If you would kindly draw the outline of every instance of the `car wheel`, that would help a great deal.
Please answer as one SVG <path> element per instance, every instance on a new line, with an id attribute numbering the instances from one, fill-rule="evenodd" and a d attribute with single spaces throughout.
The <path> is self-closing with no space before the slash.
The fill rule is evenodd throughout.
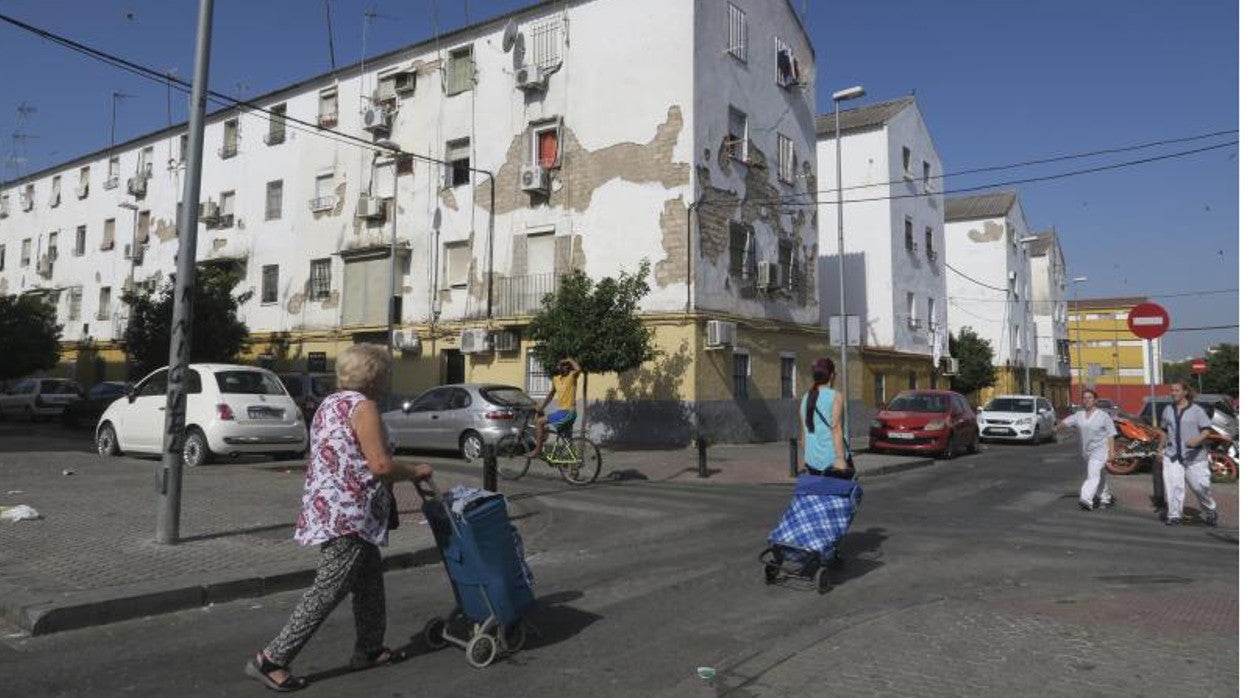
<path id="1" fill-rule="evenodd" d="M 485 445 L 484 439 L 477 432 L 469 431 L 462 436 L 460 442 L 460 448 L 461 454 L 465 460 L 471 462 L 480 458 Z"/>
<path id="2" fill-rule="evenodd" d="M 951 431 L 948 435 L 945 446 L 940 455 L 941 459 L 950 460 L 954 458 L 956 445 L 955 433 Z"/>
<path id="3" fill-rule="evenodd" d="M 120 454 L 115 430 L 111 424 L 105 423 L 99 430 L 97 434 L 96 441 L 97 453 L 102 456 L 109 457 L 116 456 Z"/>
<path id="4" fill-rule="evenodd" d="M 209 463 L 213 455 L 209 447 L 205 436 L 199 429 L 192 427 L 186 434 L 182 449 L 183 464 L 188 467 L 195 467 Z"/>

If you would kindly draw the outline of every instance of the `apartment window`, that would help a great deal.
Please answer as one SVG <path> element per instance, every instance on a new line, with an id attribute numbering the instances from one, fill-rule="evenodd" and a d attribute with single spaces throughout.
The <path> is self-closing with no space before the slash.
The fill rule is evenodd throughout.
<path id="1" fill-rule="evenodd" d="M 733 358 L 733 395 L 734 399 L 744 400 L 749 398 L 750 355 L 747 353 L 734 353 Z"/>
<path id="2" fill-rule="evenodd" d="M 333 208 L 336 202 L 336 196 L 334 190 L 334 177 L 333 173 L 326 173 L 317 176 L 315 180 L 314 189 L 315 196 L 311 202 L 310 208 L 314 211 L 321 211 Z"/>
<path id="3" fill-rule="evenodd" d="M 35 188 L 34 184 L 27 184 L 22 194 L 21 202 L 23 211 L 30 211 L 34 208 Z"/>
<path id="4" fill-rule="evenodd" d="M 922 164 L 922 183 L 925 191 L 931 191 L 931 164 L 925 160 Z"/>
<path id="5" fill-rule="evenodd" d="M 913 222 L 911 218 L 907 216 L 904 221 L 904 239 L 905 249 L 910 252 L 914 252 L 916 249 L 916 243 L 914 237 L 913 226 Z"/>
<path id="6" fill-rule="evenodd" d="M 74 287 L 69 289 L 68 298 L 68 321 L 77 321 L 81 319 L 82 287 Z"/>
<path id="7" fill-rule="evenodd" d="M 742 161 L 748 161 L 748 117 L 744 112 L 730 106 L 728 112 L 728 135 L 726 143 L 728 154 L 732 157 Z"/>
<path id="8" fill-rule="evenodd" d="M 58 241 L 59 235 L 57 231 L 49 232 L 47 253 L 48 259 L 53 260 L 57 259 L 58 255 Z"/>
<path id="9" fill-rule="evenodd" d="M 223 137 L 223 142 L 219 154 L 222 159 L 230 158 L 236 155 L 238 150 L 238 119 L 231 119 L 224 122 Z"/>
<path id="10" fill-rule="evenodd" d="M 781 182 L 791 184 L 794 182 L 796 170 L 796 157 L 793 140 L 783 135 L 778 134 L 777 139 L 777 162 L 778 177 Z"/>
<path id="11" fill-rule="evenodd" d="M 444 248 L 444 265 L 443 270 L 444 288 L 466 288 L 468 284 L 470 253 L 468 241 L 445 243 Z"/>
<path id="12" fill-rule="evenodd" d="M 874 396 L 877 407 L 882 407 L 887 403 L 886 378 L 883 373 L 873 373 L 873 380 Z"/>
<path id="13" fill-rule="evenodd" d="M 90 175 L 90 166 L 80 168 L 79 181 L 76 192 L 79 199 L 83 199 L 87 197 L 89 193 Z"/>
<path id="14" fill-rule="evenodd" d="M 76 227 L 74 248 L 73 252 L 74 256 L 83 256 L 85 253 L 87 229 L 87 225 L 80 225 Z"/>
<path id="15" fill-rule="evenodd" d="M 748 226 L 735 222 L 729 222 L 730 235 L 729 246 L 729 275 L 736 278 L 753 279 L 756 271 L 755 263 L 756 257 L 755 243 L 752 229 Z"/>
<path id="16" fill-rule="evenodd" d="M 337 125 L 338 121 L 338 95 L 336 87 L 319 92 L 318 113 L 318 125 L 325 127 L 331 127 Z"/>
<path id="17" fill-rule="evenodd" d="M 562 62 L 563 36 L 563 20 L 556 18 L 536 24 L 531 31 L 531 39 L 530 48 L 534 63 L 541 69 L 548 70 L 556 67 Z"/>
<path id="18" fill-rule="evenodd" d="M 910 390 L 914 390 L 918 388 L 918 379 L 917 372 L 911 370 L 908 375 L 908 387 Z"/>
<path id="19" fill-rule="evenodd" d="M 450 51 L 446 77 L 446 95 L 454 95 L 472 89 L 475 76 L 475 69 L 472 46 L 466 46 L 461 48 Z"/>
<path id="20" fill-rule="evenodd" d="M 5 245 L 0 245 L 0 271 L 3 271 L 5 267 L 5 263 L 6 249 Z"/>
<path id="21" fill-rule="evenodd" d="M 551 378 L 531 348 L 526 354 L 526 371 L 525 390 L 527 394 L 534 396 L 544 396 L 548 394 L 551 388 Z"/>
<path id="22" fill-rule="evenodd" d="M 936 256 L 936 253 L 933 229 L 929 226 L 925 226 L 925 239 L 926 253 L 929 259 L 935 260 Z"/>
<path id="23" fill-rule="evenodd" d="M 105 183 L 105 189 L 112 189 L 118 186 L 120 174 L 120 160 L 119 156 L 111 156 L 108 162 L 108 176 Z"/>
<path id="24" fill-rule="evenodd" d="M 22 267 L 27 267 L 30 265 L 31 253 L 31 238 L 22 239 L 21 248 L 21 253 L 19 265 Z"/>
<path id="25" fill-rule="evenodd" d="M 780 279 L 780 287 L 784 289 L 791 289 L 794 287 L 793 260 L 793 247 L 792 242 L 785 240 L 780 240 L 777 247 L 778 259 L 778 267 Z"/>
<path id="26" fill-rule="evenodd" d="M 276 303 L 278 298 L 278 265 L 264 265 L 262 268 L 262 278 L 261 301 L 262 304 Z"/>
<path id="27" fill-rule="evenodd" d="M 558 167 L 561 163 L 561 149 L 560 124 L 556 122 L 533 126 L 531 162 L 538 165 L 547 170 Z"/>
<path id="28" fill-rule="evenodd" d="M 103 231 L 103 237 L 100 249 L 104 251 L 113 249 L 115 242 L 115 235 L 116 223 L 115 218 L 105 219 Z"/>
<path id="29" fill-rule="evenodd" d="M 61 199 L 61 175 L 57 175 L 52 178 L 51 189 L 49 204 L 52 207 L 59 206 Z"/>
<path id="30" fill-rule="evenodd" d="M 748 26 L 746 14 L 741 8 L 730 2 L 727 7 L 728 11 L 728 31 L 727 52 L 735 58 L 743 62 L 748 62 Z"/>
<path id="31" fill-rule="evenodd" d="M 111 307 L 111 287 L 107 286 L 102 286 L 99 291 L 98 302 L 98 306 L 96 320 L 105 320 L 109 319 Z"/>
<path id="32" fill-rule="evenodd" d="M 788 88 L 801 84 L 801 70 L 800 65 L 791 48 L 777 36 L 776 41 L 776 83 L 782 87 Z"/>
<path id="33" fill-rule="evenodd" d="M 218 226 L 224 228 L 234 226 L 235 191 L 223 192 L 220 196 Z"/>
<path id="34" fill-rule="evenodd" d="M 374 162 L 371 188 L 371 195 L 378 198 L 394 198 L 397 192 L 396 166 L 394 158 Z"/>
<path id="35" fill-rule="evenodd" d="M 286 127 L 285 120 L 287 109 L 286 104 L 279 104 L 274 106 L 270 109 L 268 131 L 264 140 L 267 145 L 275 145 L 284 142 L 285 138 Z"/>
<path id="36" fill-rule="evenodd" d="M 907 319 L 911 327 L 917 327 L 916 298 L 914 292 L 907 292 L 906 297 Z"/>
<path id="37" fill-rule="evenodd" d="M 178 157 L 178 163 L 184 163 L 187 159 L 189 148 L 189 134 L 182 134 L 179 136 Z"/>
<path id="38" fill-rule="evenodd" d="M 927 300 L 927 320 L 929 329 L 935 331 L 937 322 L 936 309 L 936 302 L 934 298 L 929 297 Z"/>
<path id="39" fill-rule="evenodd" d="M 327 299 L 330 294 L 331 270 L 331 262 L 330 258 L 311 260 L 309 297 L 314 301 Z"/>
<path id="40" fill-rule="evenodd" d="M 265 220 L 271 220 L 281 219 L 282 214 L 283 181 L 281 180 L 267 182 L 266 190 Z"/>
<path id="41" fill-rule="evenodd" d="M 447 169 L 446 179 L 448 187 L 456 187 L 469 184 L 470 180 L 470 141 L 468 137 L 448 142 L 446 152 Z"/>
<path id="42" fill-rule="evenodd" d="M 151 222 L 151 212 L 146 210 L 138 212 L 136 234 L 135 238 L 137 243 L 142 244 L 147 242 L 150 234 Z"/>
<path id="43" fill-rule="evenodd" d="M 903 173 L 906 178 L 912 178 L 911 161 L 911 151 L 909 147 L 902 146 L 902 167 Z"/>
<path id="44" fill-rule="evenodd" d="M 152 174 L 152 165 L 154 157 L 154 146 L 146 146 L 140 151 L 136 171 L 137 176 L 146 178 L 150 178 Z"/>
<path id="45" fill-rule="evenodd" d="M 796 369 L 796 360 L 794 356 L 790 355 L 782 355 L 780 358 L 780 398 L 795 398 Z"/>
<path id="46" fill-rule="evenodd" d="M 10 212 L 10 198 L 8 195 L 0 196 L 0 218 L 7 217 Z"/>

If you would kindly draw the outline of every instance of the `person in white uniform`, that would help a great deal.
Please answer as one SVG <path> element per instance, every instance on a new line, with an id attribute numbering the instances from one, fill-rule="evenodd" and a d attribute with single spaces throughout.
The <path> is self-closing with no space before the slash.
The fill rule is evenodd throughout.
<path id="1" fill-rule="evenodd" d="M 1105 463 L 1114 457 L 1114 439 L 1116 428 L 1110 415 L 1096 407 L 1097 395 L 1094 390 L 1085 389 L 1082 394 L 1083 410 L 1078 410 L 1061 421 L 1060 427 L 1078 429 L 1081 439 L 1082 453 L 1086 463 L 1086 478 L 1080 490 L 1079 505 L 1086 510 L 1091 510 L 1098 504 L 1103 507 L 1110 507 L 1115 503 L 1105 472 Z"/>
<path id="2" fill-rule="evenodd" d="M 1192 403 L 1194 391 L 1185 381 L 1171 384 L 1172 403 L 1162 412 L 1161 421 L 1167 436 L 1163 450 L 1163 478 L 1167 502 L 1166 525 L 1180 525 L 1186 492 L 1185 486 L 1190 487 L 1202 511 L 1203 520 L 1207 525 L 1216 526 L 1218 518 L 1216 504 L 1211 495 L 1211 476 L 1205 442 L 1211 432 L 1211 421 L 1203 407 Z"/>

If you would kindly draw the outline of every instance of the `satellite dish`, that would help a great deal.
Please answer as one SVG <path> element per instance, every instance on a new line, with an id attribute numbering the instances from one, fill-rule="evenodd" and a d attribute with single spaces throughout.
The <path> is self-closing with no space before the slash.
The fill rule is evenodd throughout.
<path id="1" fill-rule="evenodd" d="M 509 20 L 504 30 L 502 40 L 502 47 L 505 52 L 510 52 L 514 47 L 518 33 L 518 28 L 514 19 Z"/>

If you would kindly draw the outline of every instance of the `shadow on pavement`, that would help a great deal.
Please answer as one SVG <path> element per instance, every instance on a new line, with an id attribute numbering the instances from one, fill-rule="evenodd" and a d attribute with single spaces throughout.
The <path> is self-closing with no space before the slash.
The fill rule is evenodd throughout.
<path id="1" fill-rule="evenodd" d="M 582 598 L 583 592 L 570 590 L 546 595 L 537 599 L 536 608 L 525 621 L 529 632 L 525 649 L 532 649 L 557 644 L 573 638 L 587 627 L 602 619 L 600 615 L 577 609 L 567 604 Z"/>
<path id="2" fill-rule="evenodd" d="M 873 527 L 863 531 L 852 531 L 846 534 L 839 547 L 842 563 L 832 568 L 834 584 L 842 583 L 865 575 L 884 565 L 880 559 L 882 555 L 881 546 L 888 537 L 883 527 Z"/>

